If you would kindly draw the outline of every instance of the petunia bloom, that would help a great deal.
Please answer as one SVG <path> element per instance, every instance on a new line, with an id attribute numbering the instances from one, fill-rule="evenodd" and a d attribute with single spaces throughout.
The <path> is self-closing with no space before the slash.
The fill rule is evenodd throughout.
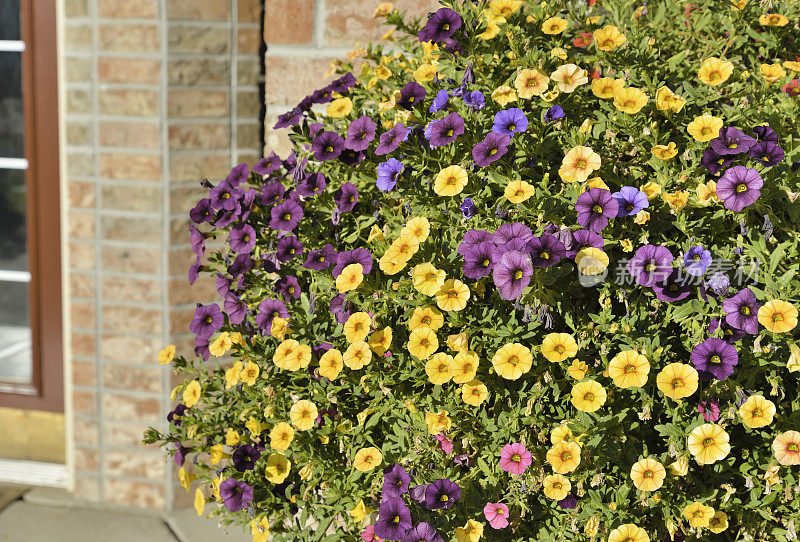
<path id="1" fill-rule="evenodd" d="M 510 142 L 510 137 L 505 134 L 498 134 L 490 131 L 482 141 L 475 145 L 472 151 L 472 155 L 475 163 L 478 167 L 485 167 L 496 161 L 506 154 L 508 150 L 508 146 Z"/>
<path id="2" fill-rule="evenodd" d="M 718 338 L 708 338 L 703 342 L 694 347 L 691 354 L 691 359 L 692 363 L 699 373 L 699 376 L 705 380 L 709 380 L 713 378 L 719 380 L 724 380 L 733 373 L 735 367 L 738 363 L 738 354 L 734 346 Z"/>
<path id="3" fill-rule="evenodd" d="M 520 443 L 506 444 L 501 451 L 500 465 L 501 469 L 512 474 L 518 475 L 523 473 L 532 464 L 532 457 L 530 452 Z"/>
<path id="4" fill-rule="evenodd" d="M 581 194 L 578 198 L 575 207 L 578 212 L 577 222 L 586 229 L 598 232 L 605 228 L 608 224 L 610 219 L 616 217 L 619 211 L 619 204 L 609 190 L 598 188 L 593 188 Z"/>
<path id="5" fill-rule="evenodd" d="M 503 529 L 509 525 L 508 516 L 509 518 L 509 513 L 508 506 L 502 503 L 494 503 L 488 502 L 483 509 L 484 516 L 493 529 Z"/>
<path id="6" fill-rule="evenodd" d="M 757 170 L 748 168 L 744 166 L 736 166 L 727 170 L 722 176 L 717 183 L 716 193 L 718 198 L 723 202 L 725 208 L 736 212 L 740 212 L 746 207 L 753 204 L 760 196 L 760 189 L 763 185 L 763 180 Z"/>
<path id="7" fill-rule="evenodd" d="M 726 323 L 733 328 L 741 330 L 749 334 L 754 335 L 758 333 L 758 311 L 761 305 L 757 300 L 754 293 L 748 288 L 744 288 L 723 302 L 722 307 L 726 314 L 725 319 Z"/>

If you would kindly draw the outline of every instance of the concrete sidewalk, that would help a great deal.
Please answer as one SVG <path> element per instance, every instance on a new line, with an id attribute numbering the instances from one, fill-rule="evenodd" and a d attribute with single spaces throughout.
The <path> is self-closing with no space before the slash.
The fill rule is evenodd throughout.
<path id="1" fill-rule="evenodd" d="M 27 488 L 16 486 L 1 486 L 0 491 L 0 542 L 106 542 L 139 542 L 143 540 L 149 542 L 251 542 L 251 536 L 238 528 L 229 529 L 227 533 L 219 528 L 215 520 L 198 517 L 192 509 L 175 511 L 162 514 L 142 512 L 135 512 L 93 507 L 87 503 L 76 501 L 64 490 L 41 488 Z"/>

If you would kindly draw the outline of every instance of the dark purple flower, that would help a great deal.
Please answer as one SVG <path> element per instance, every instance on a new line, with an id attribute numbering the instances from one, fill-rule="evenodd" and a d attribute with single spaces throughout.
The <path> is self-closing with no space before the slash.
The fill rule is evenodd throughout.
<path id="1" fill-rule="evenodd" d="M 539 237 L 532 237 L 527 243 L 526 248 L 530 255 L 532 267 L 536 267 L 545 268 L 553 266 L 566 257 L 566 249 L 563 243 L 554 235 L 546 234 Z"/>
<path id="2" fill-rule="evenodd" d="M 192 449 L 185 447 L 181 445 L 177 445 L 177 449 L 173 459 L 177 466 L 181 467 L 184 463 L 187 455 Z"/>
<path id="3" fill-rule="evenodd" d="M 251 168 L 253 172 L 264 177 L 268 176 L 280 169 L 282 162 L 279 156 L 273 151 L 268 157 L 262 158 Z"/>
<path id="4" fill-rule="evenodd" d="M 667 302 L 676 302 L 686 298 L 690 293 L 690 282 L 687 278 L 683 276 L 679 269 L 672 269 L 671 273 L 663 280 L 653 285 L 656 296 L 659 300 Z"/>
<path id="5" fill-rule="evenodd" d="M 225 180 L 210 190 L 209 194 L 211 207 L 218 210 L 224 210 L 231 211 L 236 209 L 238 198 L 240 198 L 243 190 L 230 186 Z"/>
<path id="6" fill-rule="evenodd" d="M 167 421 L 177 426 L 181 426 L 182 422 L 182 418 L 187 409 L 187 407 L 183 404 L 178 404 L 167 416 Z"/>
<path id="7" fill-rule="evenodd" d="M 722 335 L 722 339 L 731 344 L 737 342 L 746 336 L 748 334 L 742 330 L 731 327 L 725 320 L 721 320 Z M 709 324 L 708 333 L 712 336 L 720 326 L 720 320 L 717 318 L 713 318 Z"/>
<path id="8" fill-rule="evenodd" d="M 727 324 L 734 328 L 745 332 L 754 335 L 758 333 L 759 326 L 758 317 L 758 311 L 761 305 L 757 300 L 755 294 L 748 288 L 744 288 L 734 295 L 724 300 L 722 306 L 723 309 L 726 313 L 725 320 Z"/>
<path id="9" fill-rule="evenodd" d="M 447 8 L 441 8 L 429 18 L 425 27 L 419 31 L 418 37 L 421 42 L 425 42 L 429 41 L 438 42 L 451 38 L 462 25 L 462 19 L 454 10 Z"/>
<path id="10" fill-rule="evenodd" d="M 545 122 L 551 122 L 566 117 L 562 107 L 557 105 L 554 105 L 547 110 L 544 116 Z"/>
<path id="11" fill-rule="evenodd" d="M 408 129 L 401 123 L 399 122 L 389 130 L 383 133 L 380 137 L 379 144 L 374 151 L 376 155 L 386 155 L 396 150 L 399 146 L 401 142 L 405 141 L 408 135 Z"/>
<path id="12" fill-rule="evenodd" d="M 704 420 L 711 423 L 718 421 L 720 414 L 720 407 L 718 402 L 714 400 L 705 400 L 698 403 L 698 409 L 699 413 L 703 416 Z"/>
<path id="13" fill-rule="evenodd" d="M 590 230 L 598 232 L 605 228 L 608 224 L 610 219 L 616 217 L 619 210 L 619 204 L 609 190 L 598 188 L 593 188 L 581 194 L 578 198 L 575 207 L 578 212 L 577 222 L 583 227 Z"/>
<path id="14" fill-rule="evenodd" d="M 204 361 L 208 360 L 210 356 L 210 351 L 209 346 L 210 340 L 210 336 L 205 337 L 198 335 L 195 339 L 195 346 L 194 351 L 196 356 L 201 356 Z"/>
<path id="15" fill-rule="evenodd" d="M 346 165 L 353 166 L 360 164 L 366 157 L 366 153 L 363 151 L 354 151 L 349 149 L 345 149 L 339 157 L 339 161 Z"/>
<path id="16" fill-rule="evenodd" d="M 287 275 L 280 278 L 275 284 L 275 291 L 281 295 L 288 302 L 290 298 L 299 299 L 301 294 L 301 289 L 299 284 L 297 278 L 291 275 Z"/>
<path id="17" fill-rule="evenodd" d="M 193 319 L 189 327 L 190 331 L 198 336 L 205 338 L 211 337 L 211 335 L 222 327 L 224 321 L 224 317 L 218 305 L 214 304 L 206 305 L 198 305 L 195 310 Z"/>
<path id="18" fill-rule="evenodd" d="M 426 95 L 426 90 L 418 83 L 414 81 L 407 83 L 401 91 L 401 96 L 396 105 L 408 110 L 412 109 L 416 105 L 423 102 Z"/>
<path id="19" fill-rule="evenodd" d="M 770 141 L 763 141 L 757 143 L 750 148 L 749 153 L 750 157 L 758 161 L 759 164 L 765 167 L 770 167 L 776 165 L 784 160 L 785 156 L 785 153 L 781 146 L 774 142 Z"/>
<path id="20" fill-rule="evenodd" d="M 297 107 L 278 116 L 276 122 L 273 127 L 275 130 L 293 126 L 298 124 L 302 118 L 304 113 L 303 108 Z"/>
<path id="21" fill-rule="evenodd" d="M 425 522 L 420 522 L 415 526 L 408 530 L 401 542 L 445 542 L 442 537 L 433 526 Z"/>
<path id="22" fill-rule="evenodd" d="M 394 188 L 401 174 L 405 168 L 401 162 L 394 158 L 390 158 L 390 159 L 382 163 L 377 166 L 377 175 L 376 186 L 380 191 L 389 192 Z"/>
<path id="23" fill-rule="evenodd" d="M 720 130 L 718 137 L 710 142 L 710 148 L 719 155 L 726 155 L 746 153 L 757 142 L 754 138 L 749 136 L 739 129 L 730 127 L 725 127 Z"/>
<path id="24" fill-rule="evenodd" d="M 429 109 L 429 113 L 434 113 L 447 108 L 450 96 L 449 92 L 443 89 L 439 90 L 432 103 Z"/>
<path id="25" fill-rule="evenodd" d="M 455 141 L 458 137 L 464 133 L 464 119 L 457 113 L 453 112 L 442 119 L 431 122 L 430 127 L 430 136 L 429 138 L 431 147 L 440 147 Z"/>
<path id="26" fill-rule="evenodd" d="M 296 227 L 302 218 L 303 214 L 303 209 L 297 202 L 291 199 L 287 199 L 271 209 L 271 219 L 269 223 L 270 227 L 277 230 L 291 231 Z"/>
<path id="27" fill-rule="evenodd" d="M 470 229 L 466 232 L 462 241 L 457 248 L 458 253 L 464 256 L 470 248 L 484 241 L 490 241 L 493 239 L 493 235 L 489 232 L 485 230 Z"/>
<path id="28" fill-rule="evenodd" d="M 348 126 L 347 133 L 347 137 L 345 141 L 345 148 L 355 151 L 363 151 L 367 149 L 375 137 L 376 131 L 376 126 L 373 120 L 368 116 L 364 115 L 355 120 Z"/>
<path id="29" fill-rule="evenodd" d="M 471 109 L 475 111 L 482 110 L 485 106 L 485 100 L 484 95 L 478 90 L 464 93 L 463 98 L 465 105 Z"/>
<path id="30" fill-rule="evenodd" d="M 612 193 L 612 197 L 617 200 L 619 207 L 617 216 L 632 216 L 636 214 L 649 206 L 649 201 L 646 194 L 637 188 L 630 186 L 624 186 L 618 192 Z"/>
<path id="31" fill-rule="evenodd" d="M 428 484 L 422 484 L 412 487 L 410 487 L 409 491 L 409 495 L 414 501 L 418 503 L 423 504 L 425 499 L 425 492 Z"/>
<path id="32" fill-rule="evenodd" d="M 628 272 L 633 276 L 636 283 L 641 286 L 646 287 L 651 287 L 667 278 L 672 272 L 672 264 L 674 257 L 667 247 L 651 245 L 649 244 L 641 247 L 635 253 L 634 257 L 629 260 L 627 267 Z"/>
<path id="33" fill-rule="evenodd" d="M 390 498 L 383 501 L 380 505 L 378 513 L 379 518 L 374 527 L 375 534 L 387 540 L 397 541 L 402 539 L 406 531 L 412 527 L 412 524 L 410 511 L 401 498 Z"/>
<path id="34" fill-rule="evenodd" d="M 714 378 L 718 380 L 724 380 L 733 373 L 734 366 L 738 364 L 738 354 L 736 348 L 732 345 L 718 338 L 708 338 L 703 342 L 694 347 L 691 354 L 691 361 L 702 379 L 707 380 Z"/>
<path id="35" fill-rule="evenodd" d="M 274 182 L 276 183 L 265 184 L 259 198 L 261 203 L 266 206 L 270 206 L 278 203 L 283 197 L 285 193 L 285 187 L 280 183 Z"/>
<path id="36" fill-rule="evenodd" d="M 192 224 L 189 228 L 190 230 L 190 242 L 194 254 L 198 259 L 204 255 L 205 249 L 205 237 L 203 233 L 199 231 L 197 227 Z"/>
<path id="37" fill-rule="evenodd" d="M 489 165 L 499 159 L 507 153 L 510 141 L 510 137 L 505 134 L 498 134 L 490 131 L 482 141 L 475 145 L 472 151 L 473 160 L 478 167 L 484 167 Z"/>
<path id="38" fill-rule="evenodd" d="M 245 509 L 253 498 L 253 491 L 252 487 L 243 481 L 239 481 L 232 478 L 227 478 L 219 485 L 219 493 L 224 502 L 225 506 L 229 511 L 236 512 Z"/>
<path id="39" fill-rule="evenodd" d="M 250 253 L 254 249 L 256 242 L 256 233 L 253 227 L 248 224 L 244 224 L 231 229 L 229 235 L 229 244 L 232 251 L 243 253 Z"/>
<path id="40" fill-rule="evenodd" d="M 382 500 L 388 497 L 399 497 L 408 492 L 410 481 L 410 477 L 404 468 L 397 464 L 384 470 L 384 480 L 381 495 Z"/>
<path id="41" fill-rule="evenodd" d="M 510 108 L 496 113 L 494 117 L 492 130 L 494 133 L 503 134 L 513 137 L 515 133 L 526 131 L 529 125 L 527 118 L 521 109 L 517 108 Z"/>
<path id="42" fill-rule="evenodd" d="M 558 506 L 563 509 L 567 509 L 571 510 L 577 508 L 578 500 L 574 494 L 570 493 L 563 499 L 557 502 Z"/>
<path id="43" fill-rule="evenodd" d="M 331 312 L 336 318 L 338 323 L 344 324 L 353 312 L 353 308 L 352 303 L 348 301 L 345 294 L 338 294 L 332 298 L 329 307 Z"/>
<path id="44" fill-rule="evenodd" d="M 340 212 L 348 212 L 353 210 L 358 200 L 358 192 L 357 188 L 353 183 L 348 182 L 341 185 L 341 186 L 334 194 L 334 199 Z"/>
<path id="45" fill-rule="evenodd" d="M 334 160 L 338 158 L 345 146 L 344 140 L 337 133 L 330 131 L 325 131 L 315 137 L 311 147 L 314 152 L 314 159 L 322 161 Z"/>
<path id="46" fill-rule="evenodd" d="M 759 142 L 767 141 L 771 141 L 776 143 L 780 141 L 776 133 L 772 130 L 770 126 L 767 125 L 757 126 L 758 127 L 753 128 L 754 135 Z"/>
<path id="47" fill-rule="evenodd" d="M 260 329 L 268 331 L 271 329 L 273 319 L 277 317 L 285 319 L 289 319 L 289 313 L 282 301 L 278 299 L 267 298 L 261 301 L 257 307 L 258 312 L 256 316 L 256 324 Z"/>
<path id="48" fill-rule="evenodd" d="M 211 206 L 211 200 L 208 198 L 203 198 L 198 203 L 189 213 L 190 219 L 197 224 L 205 222 L 211 222 L 213 219 L 213 214 Z"/>
<path id="49" fill-rule="evenodd" d="M 733 162 L 735 155 L 719 155 L 710 147 L 703 152 L 700 163 L 705 168 L 711 173 L 715 175 L 729 166 Z"/>
<path id="50" fill-rule="evenodd" d="M 716 193 L 718 198 L 724 202 L 724 208 L 737 212 L 754 203 L 760 196 L 760 189 L 763 185 L 763 180 L 757 170 L 744 167 L 745 166 L 734 166 L 726 171 L 717 182 Z"/>
<path id="51" fill-rule="evenodd" d="M 309 198 L 321 194 L 325 189 L 327 184 L 325 175 L 318 171 L 317 173 L 313 173 L 305 177 L 302 182 L 298 184 L 297 191 L 300 195 Z"/>
<path id="52" fill-rule="evenodd" d="M 705 249 L 703 245 L 697 245 L 690 248 L 683 256 L 683 262 L 687 273 L 693 276 L 701 276 L 705 274 L 713 260 L 710 251 Z"/>
<path id="53" fill-rule="evenodd" d="M 336 261 L 336 265 L 332 271 L 333 277 L 338 277 L 349 264 L 358 263 L 362 266 L 364 275 L 368 275 L 371 271 L 373 264 L 372 254 L 367 248 L 357 248 L 349 251 L 339 252 Z"/>
<path id="54" fill-rule="evenodd" d="M 463 201 L 459 208 L 461 211 L 464 218 L 469 219 L 476 215 L 478 211 L 472 199 L 473 198 L 466 197 Z"/>
<path id="55" fill-rule="evenodd" d="M 238 297 L 232 292 L 227 292 L 224 297 L 224 310 L 228 315 L 229 321 L 233 324 L 241 324 L 246 317 L 247 307 L 246 303 Z"/>
<path id="56" fill-rule="evenodd" d="M 439 479 L 432 483 L 427 485 L 425 492 L 425 506 L 430 510 L 451 508 L 461 496 L 461 490 L 458 484 L 448 479 Z"/>
<path id="57" fill-rule="evenodd" d="M 533 270 L 529 255 L 517 250 L 511 250 L 502 255 L 495 263 L 493 271 L 493 280 L 495 285 L 498 289 L 501 297 L 506 300 L 512 300 L 518 298 L 521 294 L 525 287 L 529 285 Z"/>
<path id="58" fill-rule="evenodd" d="M 283 237 L 277 242 L 276 253 L 278 260 L 282 263 L 286 263 L 294 258 L 303 254 L 303 245 L 296 236 L 289 236 Z"/>
<path id="59" fill-rule="evenodd" d="M 352 72 L 348 72 L 343 75 L 337 79 L 331 82 L 327 87 L 330 91 L 341 94 L 344 93 L 351 88 L 355 86 L 356 82 L 356 79 Z"/>
<path id="60" fill-rule="evenodd" d="M 304 268 L 320 271 L 328 268 L 335 263 L 337 256 L 337 252 L 331 244 L 326 244 L 323 248 L 311 251 L 309 253 L 306 260 L 303 265 Z"/>
<path id="61" fill-rule="evenodd" d="M 249 176 L 250 170 L 246 163 L 241 163 L 235 166 L 234 166 L 225 180 L 231 187 L 236 187 L 247 180 Z"/>
<path id="62" fill-rule="evenodd" d="M 486 240 L 475 245 L 470 245 L 464 255 L 464 261 L 463 271 L 465 276 L 471 279 L 476 280 L 491 274 L 493 267 L 493 255 L 495 247 L 490 241 Z"/>
<path id="63" fill-rule="evenodd" d="M 592 231 L 583 229 L 571 233 L 571 242 L 567 248 L 567 257 L 574 258 L 581 249 L 587 247 L 602 248 L 604 245 L 604 239 L 599 233 Z"/>
<path id="64" fill-rule="evenodd" d="M 234 277 L 239 277 L 254 267 L 254 263 L 249 253 L 238 254 L 237 256 L 232 264 L 228 267 L 227 272 Z"/>
<path id="65" fill-rule="evenodd" d="M 261 454 L 259 450 L 250 445 L 241 445 L 235 449 L 232 455 L 232 462 L 237 471 L 244 472 L 253 469 Z"/>

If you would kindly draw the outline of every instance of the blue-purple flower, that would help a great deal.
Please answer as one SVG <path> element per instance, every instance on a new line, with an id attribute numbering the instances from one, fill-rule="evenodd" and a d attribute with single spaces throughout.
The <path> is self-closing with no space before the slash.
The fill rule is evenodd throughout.
<path id="1" fill-rule="evenodd" d="M 412 527 L 412 524 L 410 511 L 401 498 L 390 498 L 384 500 L 380 505 L 378 513 L 379 517 L 374 527 L 375 534 L 387 540 L 398 541 L 402 539 L 406 531 Z"/>
<path id="2" fill-rule="evenodd" d="M 398 160 L 394 158 L 390 158 L 390 159 L 382 163 L 377 166 L 377 172 L 376 187 L 380 190 L 386 192 L 393 190 L 404 169 L 405 169 L 402 163 Z"/>
<path id="3" fill-rule="evenodd" d="M 498 134 L 490 131 L 482 141 L 475 145 L 472 151 L 473 160 L 478 167 L 485 167 L 496 161 L 506 154 L 508 150 L 508 146 L 510 142 L 510 137 L 505 134 Z"/>
<path id="4" fill-rule="evenodd" d="M 713 378 L 719 380 L 724 380 L 732 374 L 734 370 L 734 366 L 738 365 L 738 353 L 735 347 L 727 342 L 717 338 L 708 338 L 703 342 L 694 347 L 691 354 L 691 361 L 702 379 L 709 380 Z"/>
<path id="5" fill-rule="evenodd" d="M 388 497 L 399 497 L 409 491 L 410 477 L 404 468 L 396 464 L 384 470 L 384 480 L 381 493 L 381 498 L 384 499 Z"/>
<path id="6" fill-rule="evenodd" d="M 462 20 L 459 14 L 453 10 L 448 8 L 441 8 L 431 16 L 428 19 L 426 26 L 418 32 L 418 37 L 421 42 L 425 42 L 429 41 L 436 42 L 441 42 L 452 37 L 455 33 L 462 25 Z"/>
<path id="7" fill-rule="evenodd" d="M 467 92 L 463 94 L 463 99 L 466 106 L 475 111 L 482 110 L 485 106 L 485 100 L 484 96 L 481 91 L 475 91 Z"/>
<path id="8" fill-rule="evenodd" d="M 759 326 L 758 317 L 758 311 L 761 305 L 757 300 L 755 295 L 750 288 L 745 288 L 723 301 L 722 307 L 726 314 L 725 321 L 731 327 L 745 332 L 754 335 L 758 333 Z"/>
<path id="9" fill-rule="evenodd" d="M 341 185 L 341 186 L 334 194 L 334 200 L 340 212 L 348 212 L 353 210 L 358 200 L 358 192 L 357 187 L 352 183 L 348 182 Z"/>
<path id="10" fill-rule="evenodd" d="M 464 218 L 469 219 L 476 215 L 478 211 L 472 199 L 473 198 L 466 197 L 463 201 L 459 208 L 461 211 Z"/>
<path id="11" fill-rule="evenodd" d="M 506 300 L 512 300 L 518 298 L 521 294 L 525 287 L 529 285 L 533 272 L 533 268 L 529 254 L 523 252 L 518 250 L 511 250 L 504 253 L 495 264 L 493 270 L 493 281 L 499 292 L 501 297 Z"/>
<path id="12" fill-rule="evenodd" d="M 345 141 L 337 133 L 330 131 L 325 131 L 315 137 L 312 143 L 311 147 L 314 152 L 314 159 L 322 161 L 327 161 L 337 159 L 345 147 Z"/>
<path id="13" fill-rule="evenodd" d="M 368 116 L 364 115 L 351 122 L 347 130 L 347 136 L 344 143 L 346 148 L 355 151 L 363 151 L 367 149 L 375 137 L 376 131 L 376 126 L 373 120 Z"/>
<path id="14" fill-rule="evenodd" d="M 194 312 L 193 319 L 189 327 L 190 331 L 200 337 L 207 338 L 211 337 L 213 333 L 220 329 L 224 322 L 224 317 L 219 306 L 215 304 L 205 305 L 198 304 Z"/>
<path id="15" fill-rule="evenodd" d="M 250 445 L 245 444 L 237 447 L 232 454 L 232 462 L 237 471 L 244 472 L 253 469 L 261 454 L 258 449 Z"/>
<path id="16" fill-rule="evenodd" d="M 321 271 L 328 268 L 336 262 L 337 252 L 331 244 L 326 244 L 323 248 L 310 251 L 303 265 L 305 268 L 318 271 Z"/>
<path id="17" fill-rule="evenodd" d="M 401 143 L 407 138 L 408 132 L 407 128 L 402 123 L 398 122 L 392 128 L 381 135 L 379 140 L 379 144 L 374 151 L 376 155 L 385 155 L 390 153 L 397 149 Z"/>
<path id="18" fill-rule="evenodd" d="M 496 133 L 508 135 L 512 137 L 517 133 L 526 131 L 529 125 L 527 118 L 521 109 L 517 108 L 508 108 L 510 109 L 502 110 L 495 114 L 492 131 Z"/>
<path id="19" fill-rule="evenodd" d="M 434 113 L 443 110 L 447 108 L 449 102 L 450 94 L 447 90 L 441 89 L 443 90 L 439 90 L 433 100 L 429 110 L 430 113 Z"/>
<path id="20" fill-rule="evenodd" d="M 284 319 L 289 319 L 289 313 L 286 307 L 282 301 L 278 299 L 267 298 L 260 302 L 257 309 L 256 324 L 260 329 L 268 331 L 271 329 L 273 319 L 277 317 Z"/>
<path id="21" fill-rule="evenodd" d="M 539 237 L 533 237 L 528 241 L 526 246 L 531 258 L 531 263 L 533 267 L 547 268 L 556 264 L 566 256 L 566 249 L 563 243 L 554 235 L 546 234 Z"/>
<path id="22" fill-rule="evenodd" d="M 243 481 L 239 481 L 232 478 L 227 478 L 219 485 L 219 493 L 227 509 L 232 512 L 236 512 L 246 508 L 253 498 L 253 488 Z"/>
<path id="23" fill-rule="evenodd" d="M 454 141 L 464 133 L 464 120 L 458 113 L 452 112 L 442 119 L 431 122 L 430 127 L 430 134 L 429 139 L 431 147 L 438 147 L 446 145 Z"/>
<path id="24" fill-rule="evenodd" d="M 303 209 L 294 199 L 287 199 L 271 209 L 270 213 L 271 219 L 269 223 L 270 227 L 276 230 L 290 231 L 296 228 L 303 215 Z"/>
<path id="25" fill-rule="evenodd" d="M 554 105 L 547 110 L 544 115 L 544 122 L 552 122 L 564 118 L 565 114 L 562 107 L 557 105 Z"/>
<path id="26" fill-rule="evenodd" d="M 627 266 L 628 271 L 638 285 L 645 287 L 652 287 L 657 283 L 666 280 L 672 272 L 672 264 L 674 257 L 667 247 L 651 245 L 649 244 L 641 247 L 637 250 L 633 258 L 630 259 Z"/>
<path id="27" fill-rule="evenodd" d="M 706 249 L 703 245 L 697 245 L 690 248 L 683 256 L 683 262 L 687 273 L 693 276 L 700 276 L 704 275 L 712 263 L 713 260 L 710 251 Z"/>
<path id="28" fill-rule="evenodd" d="M 412 81 L 407 83 L 401 91 L 401 96 L 397 103 L 397 105 L 405 109 L 410 110 L 416 105 L 424 101 L 426 94 L 425 88 L 417 82 Z"/>
<path id="29" fill-rule="evenodd" d="M 649 206 L 649 201 L 647 195 L 642 191 L 635 187 L 629 186 L 624 186 L 618 192 L 612 193 L 612 197 L 617 200 L 619 207 L 617 216 L 633 216 Z"/>
<path id="30" fill-rule="evenodd" d="M 710 142 L 710 147 L 719 155 L 725 155 L 746 153 L 757 142 L 754 138 L 745 134 L 741 129 L 729 127 L 725 127 L 720 130 L 718 137 Z"/>

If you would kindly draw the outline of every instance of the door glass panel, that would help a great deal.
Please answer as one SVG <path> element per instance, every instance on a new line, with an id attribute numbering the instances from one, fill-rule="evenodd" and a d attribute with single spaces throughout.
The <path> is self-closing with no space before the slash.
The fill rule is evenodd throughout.
<path id="1" fill-rule="evenodd" d="M 28 321 L 28 304 L 29 286 L 28 282 L 10 281 L 0 281 L 0 381 L 25 384 L 32 382 L 32 347 L 31 332 Z"/>
<path id="2" fill-rule="evenodd" d="M 21 53 L 17 52 L 0 52 L 0 158 L 24 158 L 23 135 L 24 120 L 22 102 Z M 1 5 L 6 0 L 0 0 Z M 0 161 L 0 166 L 4 165 Z"/>
<path id="3" fill-rule="evenodd" d="M 26 193 L 25 170 L 0 169 L 0 232 L 4 232 L 0 236 L 0 280 L 3 280 L 2 271 L 28 272 L 26 245 Z"/>
<path id="4" fill-rule="evenodd" d="M 0 40 L 20 40 L 20 0 L 0 0 Z"/>

